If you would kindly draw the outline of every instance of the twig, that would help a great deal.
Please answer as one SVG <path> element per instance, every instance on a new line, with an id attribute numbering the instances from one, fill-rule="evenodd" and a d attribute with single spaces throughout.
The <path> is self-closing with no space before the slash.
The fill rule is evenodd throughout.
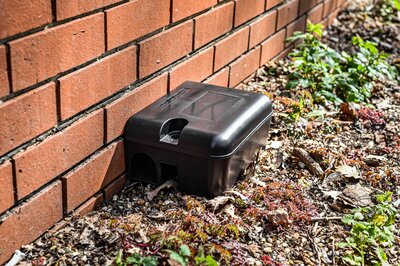
<path id="1" fill-rule="evenodd" d="M 334 216 L 332 217 L 317 217 L 311 218 L 310 222 L 311 220 L 311 222 L 326 221 L 336 220 L 340 220 L 343 218 L 340 216 Z"/>
<path id="2" fill-rule="evenodd" d="M 299 159 L 302 163 L 304 163 L 311 173 L 316 174 L 314 175 L 322 176 L 324 173 L 321 167 L 304 149 L 298 148 L 294 148 L 293 151 L 293 155 Z"/>
<path id="3" fill-rule="evenodd" d="M 335 241 L 333 238 L 332 243 L 332 256 L 333 266 L 337 265 L 336 264 L 335 259 Z"/>
<path id="4" fill-rule="evenodd" d="M 317 253 L 318 263 L 318 265 L 321 265 L 321 258 L 317 244 L 315 242 L 315 237 L 314 233 L 313 233 L 318 225 L 318 221 L 311 232 L 309 231 L 307 235 L 310 241 L 312 242 L 314 251 Z"/>

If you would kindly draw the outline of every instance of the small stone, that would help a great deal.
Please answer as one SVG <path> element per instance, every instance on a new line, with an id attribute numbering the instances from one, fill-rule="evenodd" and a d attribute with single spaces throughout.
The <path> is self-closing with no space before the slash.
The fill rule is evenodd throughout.
<path id="1" fill-rule="evenodd" d="M 264 252 L 269 254 L 273 252 L 271 251 L 273 251 L 271 247 L 266 247 L 263 249 L 263 253 Z"/>

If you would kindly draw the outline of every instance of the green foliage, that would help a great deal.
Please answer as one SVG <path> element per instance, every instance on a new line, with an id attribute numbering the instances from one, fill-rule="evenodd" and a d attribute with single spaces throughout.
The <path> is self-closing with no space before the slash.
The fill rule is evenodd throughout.
<path id="1" fill-rule="evenodd" d="M 398 12 L 400 11 L 400 0 L 379 0 L 377 3 L 377 7 L 374 9 L 377 11 L 377 15 L 381 17 L 386 21 L 390 22 L 391 21 L 397 16 L 398 16 Z"/>
<path id="2" fill-rule="evenodd" d="M 307 23 L 307 33 L 296 32 L 293 37 L 288 38 L 288 42 L 302 40 L 290 54 L 292 61 L 291 65 L 296 69 L 289 76 L 289 80 L 286 87 L 292 90 L 300 87 L 304 89 L 310 90 L 313 95 L 314 100 L 321 102 L 327 100 L 339 104 L 344 101 L 349 102 L 364 102 L 370 95 L 373 87 L 374 81 L 387 79 L 394 80 L 396 76 L 396 69 L 386 62 L 387 55 L 378 51 L 375 43 L 363 40 L 357 36 L 353 38 L 353 43 L 356 47 L 357 51 L 354 55 L 350 55 L 344 52 L 340 53 L 330 48 L 320 41 L 323 26 L 318 24 Z"/>
<path id="3" fill-rule="evenodd" d="M 204 248 L 202 245 L 199 249 L 199 253 L 198 254 L 195 258 L 196 265 L 203 266 L 217 266 L 219 265 L 217 261 L 211 256 L 209 255 L 205 256 L 204 253 Z"/>
<path id="4" fill-rule="evenodd" d="M 119 250 L 116 257 L 115 262 L 116 266 L 126 266 L 130 265 L 137 266 L 156 266 L 158 265 L 158 261 L 157 257 L 153 256 L 142 256 L 138 254 L 133 254 L 128 257 L 124 260 L 123 251 Z"/>
<path id="5" fill-rule="evenodd" d="M 179 249 L 179 252 L 172 251 L 168 251 L 170 252 L 170 259 L 171 259 L 179 263 L 183 266 L 186 266 L 189 261 L 189 256 L 190 258 L 191 254 L 189 247 L 186 245 L 181 245 Z"/>
<path id="6" fill-rule="evenodd" d="M 351 227 L 350 236 L 346 238 L 344 242 L 340 242 L 338 245 L 340 248 L 347 249 L 346 254 L 343 258 L 343 262 L 352 265 L 383 265 L 387 263 L 387 256 L 384 249 L 386 247 L 391 247 L 395 240 L 394 232 L 395 228 L 394 224 L 397 211 L 395 207 L 392 204 L 391 192 L 387 192 L 376 196 L 377 204 L 370 207 L 358 208 L 353 210 L 352 214 L 345 215 L 342 220 L 343 223 Z"/>

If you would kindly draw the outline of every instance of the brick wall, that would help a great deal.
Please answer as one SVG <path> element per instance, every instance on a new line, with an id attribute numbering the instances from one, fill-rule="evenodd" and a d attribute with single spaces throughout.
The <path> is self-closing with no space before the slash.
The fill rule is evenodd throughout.
<path id="1" fill-rule="evenodd" d="M 125 123 L 129 117 L 186 80 L 193 80 L 226 86 L 235 87 L 269 60 L 284 57 L 292 47 L 283 41 L 295 31 L 303 30 L 307 19 L 326 24 L 330 24 L 345 1 L 341 0 L 147 0 L 22 0 L 16 1 L 0 0 L 0 233 L 0 264 L 6 261 L 20 245 L 30 242 L 71 213 L 87 212 L 119 191 L 124 183 L 124 150 L 122 136 Z"/>

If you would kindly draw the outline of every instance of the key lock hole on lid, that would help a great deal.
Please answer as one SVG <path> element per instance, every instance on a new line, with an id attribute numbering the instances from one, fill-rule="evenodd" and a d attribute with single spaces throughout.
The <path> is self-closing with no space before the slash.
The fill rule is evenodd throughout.
<path id="1" fill-rule="evenodd" d="M 175 118 L 169 120 L 162 125 L 160 133 L 160 141 L 166 143 L 168 143 L 176 145 L 179 143 L 179 139 L 182 131 L 184 127 L 188 124 L 188 120 L 181 118 Z"/>

